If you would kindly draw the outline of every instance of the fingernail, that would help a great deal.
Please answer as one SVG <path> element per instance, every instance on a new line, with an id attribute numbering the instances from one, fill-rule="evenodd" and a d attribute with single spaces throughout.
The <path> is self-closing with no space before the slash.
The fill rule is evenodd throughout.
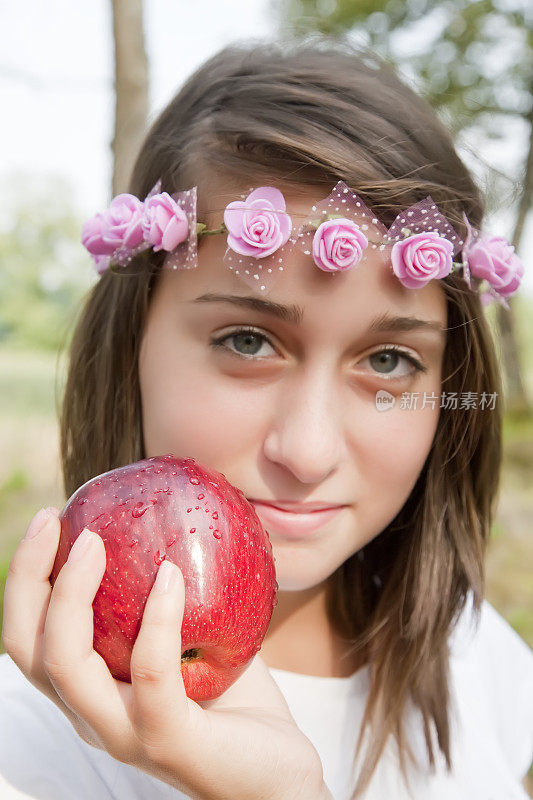
<path id="1" fill-rule="evenodd" d="M 154 584 L 153 589 L 156 593 L 163 593 L 169 590 L 174 584 L 176 580 L 176 571 L 175 567 L 172 563 L 165 559 L 161 564 L 158 570 Z"/>
<path id="2" fill-rule="evenodd" d="M 44 528 L 46 524 L 52 517 L 48 509 L 42 508 L 33 518 L 28 527 L 24 540 L 27 540 L 36 537 L 39 532 Z"/>
<path id="3" fill-rule="evenodd" d="M 88 550 L 93 541 L 94 534 L 88 528 L 84 528 L 75 541 L 71 549 L 67 560 L 70 562 L 75 562 L 82 558 Z"/>

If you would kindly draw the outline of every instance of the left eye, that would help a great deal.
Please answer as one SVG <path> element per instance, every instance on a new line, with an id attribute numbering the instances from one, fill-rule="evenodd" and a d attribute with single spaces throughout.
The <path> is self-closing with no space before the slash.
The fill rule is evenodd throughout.
<path id="1" fill-rule="evenodd" d="M 389 380 L 402 379 L 413 375 L 419 372 L 426 372 L 427 368 L 413 356 L 396 346 L 389 345 L 367 356 L 364 360 L 370 362 L 373 372 L 373 376 Z M 276 355 L 276 352 L 268 337 L 254 329 L 246 328 L 241 328 L 221 337 L 212 339 L 209 344 L 215 348 L 221 348 L 231 355 L 242 360 L 264 360 L 273 354 L 257 355 L 265 342 Z M 404 369 L 401 373 L 397 373 L 397 366 L 403 361 L 405 367 L 410 364 L 411 369 Z M 231 349 L 224 343 L 229 340 L 233 341 L 235 349 Z M 384 371 L 378 371 L 381 366 Z"/>

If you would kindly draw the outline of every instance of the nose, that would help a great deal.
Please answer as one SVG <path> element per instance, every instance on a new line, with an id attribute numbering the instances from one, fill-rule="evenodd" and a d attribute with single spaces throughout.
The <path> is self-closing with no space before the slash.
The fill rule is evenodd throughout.
<path id="1" fill-rule="evenodd" d="M 293 384 L 281 383 L 273 420 L 264 442 L 264 454 L 271 461 L 281 465 L 291 471 L 301 483 L 320 483 L 338 468 L 345 450 L 342 416 L 338 388 L 331 376 L 323 366 L 313 372 L 309 371 L 303 376 L 293 375 Z"/>

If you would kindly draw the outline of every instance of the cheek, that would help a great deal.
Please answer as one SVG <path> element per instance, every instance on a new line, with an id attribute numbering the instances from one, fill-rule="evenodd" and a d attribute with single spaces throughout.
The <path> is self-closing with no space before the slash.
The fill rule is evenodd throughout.
<path id="1" fill-rule="evenodd" d="M 379 418 L 372 423 L 369 419 L 367 426 L 361 426 L 358 443 L 359 470 L 361 495 L 358 515 L 369 541 L 388 525 L 404 505 L 417 481 L 431 448 L 440 415 L 438 399 L 433 410 L 430 405 L 423 409 L 396 408 L 383 412 L 376 412 Z"/>
<path id="2" fill-rule="evenodd" d="M 171 352 L 160 347 L 147 349 L 139 366 L 142 403 L 145 456 L 149 457 L 170 452 L 183 457 L 191 457 L 228 475 L 233 473 L 232 467 L 239 457 L 255 446 L 259 435 L 262 413 L 258 400 L 263 394 L 259 391 L 244 391 L 232 380 L 215 371 L 208 354 L 189 350 L 181 356 L 178 350 Z"/>

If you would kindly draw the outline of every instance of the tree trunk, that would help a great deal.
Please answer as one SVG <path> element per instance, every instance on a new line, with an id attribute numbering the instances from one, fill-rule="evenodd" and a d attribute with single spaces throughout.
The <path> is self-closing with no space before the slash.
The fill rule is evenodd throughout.
<path id="1" fill-rule="evenodd" d="M 516 414 L 529 414 L 531 409 L 521 372 L 518 347 L 515 332 L 515 322 L 513 298 L 508 298 L 509 312 L 498 304 L 497 321 L 501 337 L 503 360 L 507 385 L 507 393 L 505 405 L 506 411 Z M 533 119 L 530 113 L 530 133 L 529 150 L 527 159 L 522 193 L 520 201 L 512 239 L 512 243 L 518 252 L 527 217 L 531 207 L 533 191 Z"/>
<path id="2" fill-rule="evenodd" d="M 146 129 L 148 110 L 148 66 L 144 40 L 142 0 L 112 0 L 115 71 L 115 122 L 114 137 L 111 145 L 114 159 L 112 183 L 112 195 L 127 191 L 133 165 L 143 139 Z"/>

